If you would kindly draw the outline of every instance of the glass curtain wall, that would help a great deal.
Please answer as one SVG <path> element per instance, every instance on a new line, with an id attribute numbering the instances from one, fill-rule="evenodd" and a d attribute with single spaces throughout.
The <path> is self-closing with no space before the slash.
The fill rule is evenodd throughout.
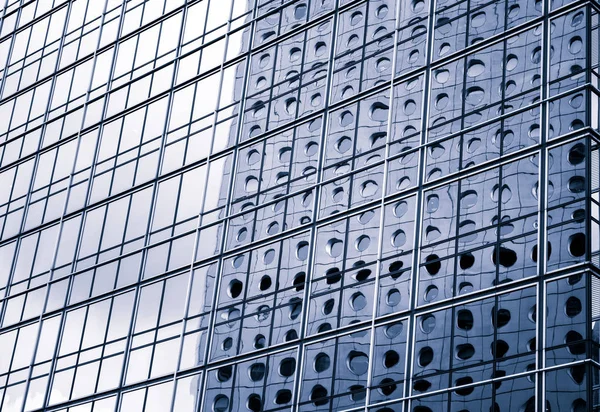
<path id="1" fill-rule="evenodd" d="M 389 411 L 406 412 L 600 411 L 600 299 L 599 6 L 594 0 L 0 0 L 0 409 L 4 412 Z"/>

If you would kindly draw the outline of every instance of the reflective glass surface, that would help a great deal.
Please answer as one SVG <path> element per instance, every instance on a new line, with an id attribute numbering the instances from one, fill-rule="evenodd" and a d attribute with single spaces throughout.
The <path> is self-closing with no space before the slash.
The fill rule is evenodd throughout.
<path id="1" fill-rule="evenodd" d="M 600 98 L 600 5 L 591 0 L 5 0 L 0 3 L 0 410 L 4 412 L 387 411 L 409 412 L 597 411 L 600 397 Z"/>

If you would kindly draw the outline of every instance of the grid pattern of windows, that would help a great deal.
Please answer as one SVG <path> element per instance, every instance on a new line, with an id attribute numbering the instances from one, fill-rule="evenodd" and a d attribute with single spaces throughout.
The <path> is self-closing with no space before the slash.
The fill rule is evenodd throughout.
<path id="1" fill-rule="evenodd" d="M 586 0 L 5 0 L 0 5 L 0 410 L 10 412 L 381 411 L 414 412 L 587 411 L 600 409 L 600 171 L 600 90 L 600 4 Z"/>

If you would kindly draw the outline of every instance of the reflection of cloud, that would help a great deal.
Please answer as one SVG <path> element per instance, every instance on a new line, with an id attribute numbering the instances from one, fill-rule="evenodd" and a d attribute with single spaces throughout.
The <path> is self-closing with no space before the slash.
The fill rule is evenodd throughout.
<path id="1" fill-rule="evenodd" d="M 14 386 L 7 389 L 5 399 L 2 405 L 2 412 L 20 412 L 23 403 L 25 400 L 25 410 L 30 410 L 40 408 L 44 405 L 47 379 L 41 379 L 36 381 L 31 382 L 28 392 L 27 399 L 24 399 L 21 390 L 24 390 L 24 384 Z M 68 397 L 63 394 L 60 391 L 56 390 L 52 393 L 56 393 L 56 398 L 57 402 L 61 402 L 68 401 Z M 19 391 L 18 395 L 14 394 Z"/>
<path id="2" fill-rule="evenodd" d="M 23 398 L 24 397 L 20 396 L 17 397 L 13 400 L 9 389 L 6 394 L 6 398 L 3 404 L 3 406 L 2 411 L 11 412 L 20 412 L 22 403 L 23 402 Z"/>

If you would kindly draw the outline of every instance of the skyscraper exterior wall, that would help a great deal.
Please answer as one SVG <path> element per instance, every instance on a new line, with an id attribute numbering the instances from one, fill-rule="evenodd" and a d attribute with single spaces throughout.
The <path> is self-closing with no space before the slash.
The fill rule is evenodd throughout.
<path id="1" fill-rule="evenodd" d="M 159 412 L 228 411 L 577 412 L 600 410 L 600 260 L 599 51 L 599 4 L 593 1 L 523 0 L 2 0 L 0 31 L 0 411 Z"/>

